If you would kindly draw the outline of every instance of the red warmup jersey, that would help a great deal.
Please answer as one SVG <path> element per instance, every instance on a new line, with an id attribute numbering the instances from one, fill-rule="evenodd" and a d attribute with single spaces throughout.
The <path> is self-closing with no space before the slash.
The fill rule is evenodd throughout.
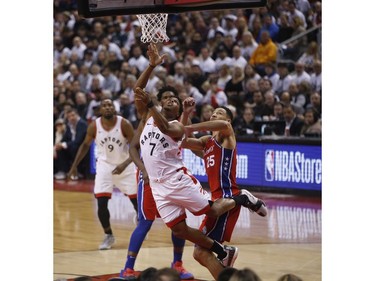
<path id="1" fill-rule="evenodd" d="M 225 198 L 230 197 L 239 193 L 239 190 L 236 181 L 237 152 L 236 148 L 234 149 L 228 149 L 224 148 L 216 141 L 214 137 L 211 137 L 206 144 L 204 151 L 204 158 L 211 194 L 212 192 L 212 199 L 215 200 L 219 198 Z"/>

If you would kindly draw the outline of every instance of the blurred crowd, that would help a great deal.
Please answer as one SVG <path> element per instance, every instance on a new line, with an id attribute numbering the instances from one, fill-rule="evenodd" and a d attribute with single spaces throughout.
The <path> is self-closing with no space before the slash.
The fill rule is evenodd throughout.
<path id="1" fill-rule="evenodd" d="M 214 108 L 225 105 L 231 109 L 235 117 L 232 125 L 238 135 L 254 136 L 271 134 L 302 137 L 321 137 L 322 118 L 321 49 L 321 25 L 322 11 L 321 2 L 316 0 L 269 0 L 265 8 L 189 12 L 168 15 L 167 31 L 170 41 L 158 44 L 159 54 L 167 54 L 164 64 L 155 69 L 146 87 L 148 93 L 155 94 L 163 86 L 174 86 L 182 99 L 191 96 L 196 99 L 196 109 L 191 116 L 192 122 L 200 122 L 208 119 Z M 134 104 L 133 86 L 142 71 L 148 66 L 147 49 L 148 45 L 140 41 L 142 30 L 136 15 L 109 16 L 85 19 L 78 14 L 76 0 L 54 0 L 53 38 L 53 85 L 54 117 L 55 155 L 62 151 L 72 139 L 61 141 L 66 131 L 71 130 L 75 141 L 75 127 L 78 120 L 88 124 L 98 117 L 98 105 L 104 96 L 113 100 L 119 114 L 130 121 L 136 129 L 139 119 Z M 77 118 L 67 118 L 72 110 Z"/>

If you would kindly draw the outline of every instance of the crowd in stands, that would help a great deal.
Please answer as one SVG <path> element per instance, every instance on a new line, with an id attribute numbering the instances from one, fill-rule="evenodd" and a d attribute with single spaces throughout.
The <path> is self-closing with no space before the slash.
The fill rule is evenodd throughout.
<path id="1" fill-rule="evenodd" d="M 135 281 L 181 281 L 179 273 L 174 269 L 165 267 L 165 268 L 158 269 L 154 267 L 148 267 L 140 273 Z M 259 276 L 253 269 L 246 267 L 242 269 L 237 269 L 232 267 L 228 267 L 223 269 L 219 275 L 217 281 L 263 281 Z M 276 281 L 303 281 L 303 279 L 294 274 L 288 273 L 286 274 L 282 274 Z M 85 276 L 75 278 L 74 281 L 92 281 L 93 279 L 91 277 Z M 114 277 L 108 280 L 110 281 L 119 281 L 124 279 Z"/>
<path id="2" fill-rule="evenodd" d="M 168 18 L 167 31 L 170 41 L 158 45 L 160 54 L 167 54 L 164 64 L 155 68 L 145 90 L 154 95 L 162 87 L 167 85 L 175 87 L 182 99 L 191 96 L 196 100 L 196 111 L 190 116 L 193 122 L 207 120 L 207 110 L 221 106 L 228 106 L 236 116 L 233 125 L 237 135 L 256 136 L 263 134 L 273 134 L 300 137 L 321 137 L 322 128 L 321 37 L 321 2 L 317 0 L 269 0 L 265 8 L 189 12 L 178 14 L 170 14 Z M 63 130 L 70 129 L 66 114 L 68 110 L 74 109 L 83 122 L 90 123 L 98 116 L 98 106 L 102 97 L 112 98 L 119 114 L 129 120 L 136 129 L 139 119 L 134 104 L 133 86 L 142 71 L 148 66 L 147 49 L 148 45 L 140 41 L 141 27 L 136 15 L 107 16 L 85 19 L 78 14 L 76 0 L 56 0 L 54 4 L 53 37 L 53 92 L 55 133 L 55 156 L 62 149 L 60 143 Z M 284 126 L 278 129 L 257 124 L 266 121 L 278 121 Z M 290 40 L 296 35 L 296 40 Z M 61 127 L 61 120 L 65 125 Z"/>

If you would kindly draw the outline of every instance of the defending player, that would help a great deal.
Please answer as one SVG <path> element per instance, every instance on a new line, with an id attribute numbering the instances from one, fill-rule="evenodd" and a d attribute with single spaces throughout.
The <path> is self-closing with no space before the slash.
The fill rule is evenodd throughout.
<path id="1" fill-rule="evenodd" d="M 203 150 L 205 166 L 211 193 L 211 198 L 214 202 L 220 198 L 229 198 L 234 195 L 245 194 L 250 198 L 248 208 L 262 216 L 266 216 L 267 210 L 263 201 L 255 197 L 245 189 L 240 190 L 237 185 L 236 180 L 237 152 L 235 135 L 231 124 L 233 117 L 232 113 L 227 107 L 218 107 L 214 111 L 211 117 L 210 121 L 185 126 L 185 130 L 187 135 L 195 131 L 212 131 L 212 135 L 204 136 L 198 139 L 194 138 L 185 138 L 181 146 L 185 148 Z M 225 241 L 229 242 L 240 213 L 240 205 L 217 218 L 214 218 L 206 216 L 201 225 L 200 230 L 209 237 L 216 240 L 221 243 Z M 217 280 L 219 274 L 223 269 L 223 265 L 218 261 L 213 253 L 207 249 L 197 246 L 194 250 L 194 258 L 209 270 L 213 277 Z M 194 98 L 187 98 L 184 102 L 185 111 L 188 112 L 194 109 Z"/>

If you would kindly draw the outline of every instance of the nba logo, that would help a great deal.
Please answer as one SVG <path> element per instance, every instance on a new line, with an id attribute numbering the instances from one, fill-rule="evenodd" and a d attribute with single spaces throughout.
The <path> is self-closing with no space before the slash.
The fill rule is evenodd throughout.
<path id="1" fill-rule="evenodd" d="M 265 177 L 266 181 L 273 181 L 274 179 L 274 150 L 266 150 L 265 153 Z"/>

